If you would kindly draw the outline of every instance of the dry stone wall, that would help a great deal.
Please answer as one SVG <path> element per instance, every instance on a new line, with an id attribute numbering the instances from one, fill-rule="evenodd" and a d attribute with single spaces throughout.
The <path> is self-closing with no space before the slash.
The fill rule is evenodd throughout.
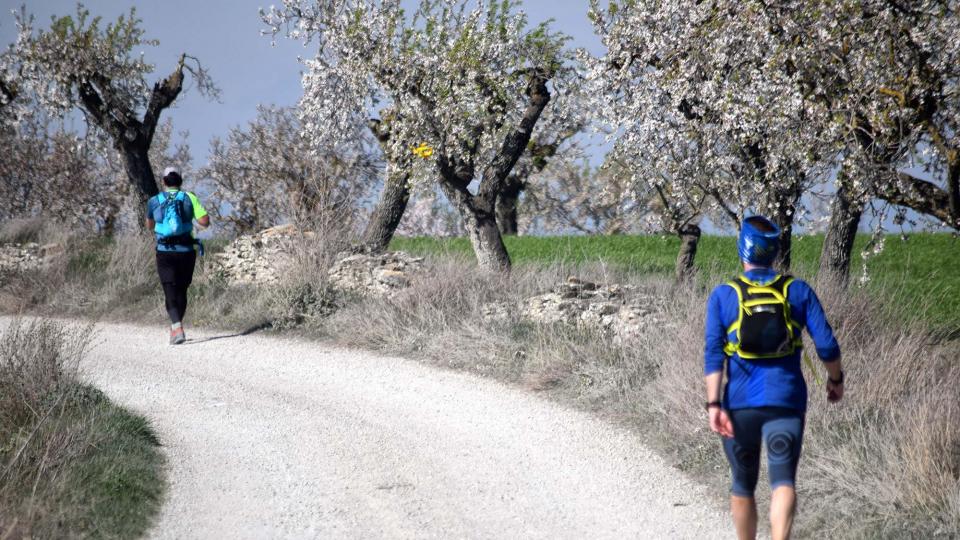
<path id="1" fill-rule="evenodd" d="M 25 243 L 23 244 L 6 244 L 0 245 L 0 274 L 15 273 L 21 273 L 39 270 L 48 267 L 53 260 L 63 253 L 63 247 L 58 244 L 50 244 L 42 245 L 35 243 Z"/>
<path id="2" fill-rule="evenodd" d="M 291 266 L 298 241 L 312 239 L 313 233 L 300 231 L 290 225 L 269 228 L 257 234 L 239 237 L 215 258 L 217 267 L 231 283 L 252 284 L 277 284 L 283 275 Z M 331 285 L 338 289 L 361 295 L 387 295 L 410 286 L 412 274 L 423 269 L 423 259 L 414 257 L 402 252 L 390 252 L 376 255 L 344 253 L 337 257 L 337 261 L 330 269 L 328 275 Z"/>
<path id="3" fill-rule="evenodd" d="M 551 291 L 515 302 L 485 304 L 481 309 L 484 320 L 508 323 L 519 319 L 541 324 L 563 324 L 600 331 L 617 339 L 636 337 L 652 326 L 660 327 L 665 324 L 669 301 L 668 294 L 655 294 L 638 286 L 611 284 L 602 285 L 572 277 Z M 313 234 L 308 232 L 301 232 L 289 225 L 265 230 L 256 235 L 240 237 L 217 256 L 217 264 L 232 283 L 269 284 L 277 283 L 291 263 L 296 241 Z M 410 287 L 415 276 L 426 271 L 423 258 L 415 257 L 403 252 L 389 252 L 381 254 L 341 254 L 328 272 L 329 283 L 333 288 L 362 296 L 392 296 L 397 292 Z"/>
<path id="4" fill-rule="evenodd" d="M 668 298 L 664 295 L 651 294 L 636 286 L 614 284 L 602 285 L 572 277 L 552 291 L 523 300 L 516 305 L 506 304 L 489 304 L 483 307 L 483 316 L 489 321 L 508 321 L 514 314 L 521 319 L 541 324 L 552 324 L 561 323 L 607 333 L 618 338 L 629 338 L 638 336 L 651 326 L 661 326 L 666 323 L 664 314 L 668 308 Z"/>
<path id="5" fill-rule="evenodd" d="M 341 259 L 331 267 L 328 274 L 331 284 L 336 288 L 362 295 L 390 295 L 411 285 L 412 276 L 423 270 L 424 259 L 411 256 L 403 252 L 388 252 L 383 254 L 374 255 L 360 254 L 349 255 Z"/>
<path id="6" fill-rule="evenodd" d="M 282 274 L 290 268 L 295 242 L 301 238 L 309 238 L 314 233 L 298 231 L 293 225 L 283 225 L 264 230 L 254 235 L 240 236 L 215 257 L 215 266 L 231 283 L 252 284 L 271 284 L 279 282 Z"/>

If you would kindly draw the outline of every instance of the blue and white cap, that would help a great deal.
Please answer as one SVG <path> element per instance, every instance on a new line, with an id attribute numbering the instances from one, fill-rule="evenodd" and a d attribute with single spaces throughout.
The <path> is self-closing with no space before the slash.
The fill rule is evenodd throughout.
<path id="1" fill-rule="evenodd" d="M 757 215 L 745 219 L 742 224 L 738 240 L 738 250 L 741 261 L 760 266 L 771 266 L 779 251 L 780 228 L 774 223 L 765 217 Z"/>

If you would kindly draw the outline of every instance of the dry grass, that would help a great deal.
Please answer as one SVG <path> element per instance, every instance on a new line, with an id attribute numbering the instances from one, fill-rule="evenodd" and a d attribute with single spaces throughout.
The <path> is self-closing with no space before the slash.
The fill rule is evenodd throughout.
<path id="1" fill-rule="evenodd" d="M 56 243 L 63 244 L 69 236 L 65 230 L 49 220 L 41 217 L 7 220 L 0 227 L 0 243 L 13 243 L 17 244 L 32 243 L 45 244 Z"/>
<path id="2" fill-rule="evenodd" d="M 306 240 L 296 250 L 296 261 L 281 285 L 270 287 L 231 286 L 202 264 L 191 292 L 190 320 L 235 331 L 265 325 L 321 337 L 345 345 L 414 357 L 446 368 L 463 370 L 513 383 L 633 427 L 675 465 L 713 485 L 720 501 L 728 486 L 728 471 L 717 437 L 708 431 L 703 411 L 702 346 L 704 307 L 712 277 L 702 275 L 699 288 L 675 290 L 664 278 L 637 275 L 596 264 L 521 265 L 509 277 L 481 273 L 468 256 L 452 254 L 429 260 L 426 274 L 416 277 L 412 287 L 391 298 L 344 297 L 331 289 L 324 278 L 335 253 L 347 246 L 348 233 L 334 231 Z M 812 385 L 804 454 L 800 469 L 798 533 L 804 537 L 927 537 L 960 535 L 960 351 L 955 337 L 930 334 L 920 318 L 905 323 L 897 317 L 905 308 L 889 306 L 911 300 L 919 311 L 932 299 L 889 298 L 885 305 L 858 291 L 842 292 L 818 288 L 843 349 L 849 383 L 847 396 L 840 406 L 827 405 L 823 390 Z M 527 323 L 514 314 L 506 321 L 494 322 L 483 319 L 484 304 L 516 301 L 549 290 L 570 275 L 605 283 L 633 283 L 671 296 L 667 326 L 651 328 L 633 341 L 616 342 L 596 332 Z M 58 277 L 62 286 L 55 293 L 30 292 L 38 283 L 24 285 L 41 309 L 159 322 L 163 319 L 161 294 L 154 278 L 151 246 L 121 239 L 93 254 L 89 252 L 71 255 L 69 268 Z"/>
<path id="3" fill-rule="evenodd" d="M 40 320 L 26 323 L 15 319 L 0 337 L 0 480 L 0 538 L 104 537 L 109 538 L 130 537 L 142 534 L 158 510 L 163 489 L 162 460 L 156 439 L 145 420 L 116 407 L 95 389 L 80 384 L 76 375 L 77 366 L 89 342 L 90 328 L 67 329 L 58 323 Z"/>
<path id="4" fill-rule="evenodd" d="M 703 410 L 702 337 L 707 288 L 674 290 L 667 280 L 612 275 L 602 267 L 590 266 L 538 269 L 527 266 L 516 269 L 509 278 L 481 273 L 469 261 L 452 256 L 439 261 L 412 288 L 391 299 L 363 299 L 336 312 L 317 329 L 340 344 L 417 357 L 438 365 L 517 383 L 561 401 L 594 411 L 635 428 L 677 467 L 709 482 L 720 496 L 729 488 L 727 466 L 717 437 L 708 430 Z M 798 532 L 801 537 L 948 537 L 960 534 L 960 356 L 956 342 L 942 342 L 914 322 L 905 326 L 890 318 L 890 312 L 862 292 L 820 291 L 841 344 L 849 382 L 847 396 L 840 406 L 830 406 L 808 372 L 811 396 L 799 489 L 801 499 Z M 483 320 L 482 305 L 492 301 L 514 301 L 548 290 L 570 274 L 598 281 L 640 284 L 672 295 L 668 326 L 654 328 L 630 342 L 615 343 L 603 335 L 559 326 L 535 326 L 517 319 L 493 324 Z"/>

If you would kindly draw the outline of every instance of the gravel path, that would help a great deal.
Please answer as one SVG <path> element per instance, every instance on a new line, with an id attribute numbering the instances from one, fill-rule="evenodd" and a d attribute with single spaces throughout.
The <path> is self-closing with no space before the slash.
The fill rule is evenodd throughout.
<path id="1" fill-rule="evenodd" d="M 169 348 L 162 330 L 122 325 L 102 325 L 84 368 L 85 376 L 119 402 L 147 415 L 157 427 L 169 459 L 171 488 L 153 537 L 167 538 L 729 538 L 734 534 L 725 516 L 706 502 L 704 490 L 667 466 L 626 431 L 501 384 L 404 360 L 333 348 L 321 344 L 262 336 L 224 337 L 194 333 L 187 345 Z"/>

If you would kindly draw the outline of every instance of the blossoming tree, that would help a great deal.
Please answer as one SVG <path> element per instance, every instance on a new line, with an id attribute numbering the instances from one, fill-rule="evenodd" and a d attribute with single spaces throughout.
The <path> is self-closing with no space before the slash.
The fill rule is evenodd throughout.
<path id="1" fill-rule="evenodd" d="M 780 266 L 790 267 L 792 226 L 802 213 L 802 195 L 827 173 L 834 148 L 822 142 L 829 124 L 811 117 L 819 112 L 804 105 L 799 89 L 784 80 L 764 76 L 770 62 L 772 38 L 757 20 L 763 15 L 753 6 L 730 1 L 703 2 L 688 0 L 667 3 L 643 0 L 610 3 L 605 7 L 592 0 L 589 15 L 607 50 L 602 58 L 589 59 L 592 80 L 596 81 L 598 103 L 593 107 L 616 135 L 613 159 L 635 164 L 635 181 L 652 187 L 664 209 L 668 228 L 681 236 L 683 248 L 678 261 L 678 276 L 685 273 L 679 266 L 692 264 L 692 256 L 684 256 L 683 251 L 694 253 L 699 233 L 698 220 L 706 213 L 738 224 L 747 211 L 766 212 L 782 227 Z"/>
<path id="2" fill-rule="evenodd" d="M 184 54 L 180 56 L 172 73 L 151 87 L 145 79 L 155 68 L 134 52 L 137 48 L 158 43 L 144 38 L 144 31 L 134 9 L 104 26 L 100 17 L 90 17 L 89 11 L 79 4 L 75 15 L 54 18 L 49 29 L 35 29 L 32 17 L 21 11 L 17 18 L 19 34 L 15 49 L 20 64 L 19 74 L 23 83 L 46 110 L 61 114 L 74 110 L 82 111 L 90 125 L 95 126 L 121 154 L 128 178 L 143 202 L 158 191 L 149 153 L 157 128 L 161 113 L 177 99 L 183 88 L 185 74 L 192 75 L 200 92 L 215 98 L 218 93 L 207 72 L 194 57 Z"/>
<path id="3" fill-rule="evenodd" d="M 791 224 L 803 215 L 802 195 L 816 188 L 833 197 L 833 208 L 821 265 L 827 272 L 845 281 L 853 242 L 865 203 L 880 200 L 925 214 L 956 228 L 960 200 L 960 160 L 958 152 L 958 16 L 956 3 L 933 0 L 894 2 L 878 0 L 836 2 L 829 5 L 798 0 L 771 2 L 755 0 L 746 2 L 611 2 L 605 10 L 592 3 L 591 16 L 608 49 L 604 57 L 595 61 L 593 73 L 609 102 L 607 122 L 619 130 L 618 151 L 639 156 L 658 173 L 666 173 L 673 194 L 709 193 L 709 206 L 736 220 L 747 209 L 771 214 L 783 229 L 784 255 L 789 258 Z M 673 200 L 675 208 L 685 210 L 685 202 Z"/>
<path id="4" fill-rule="evenodd" d="M 379 159 L 372 153 L 370 137 L 358 140 L 345 153 L 333 148 L 319 149 L 308 140 L 293 109 L 277 107 L 259 107 L 256 118 L 246 126 L 231 129 L 225 141 L 216 137 L 211 143 L 208 165 L 201 171 L 201 176 L 210 179 L 214 188 L 210 198 L 212 211 L 231 232 L 239 234 L 252 233 L 287 221 L 306 226 L 325 227 L 333 222 L 318 222 L 321 218 L 349 223 L 366 197 L 380 167 Z"/>
<path id="5" fill-rule="evenodd" d="M 415 147 L 423 150 L 412 158 L 411 182 L 436 182 L 460 214 L 481 268 L 506 271 L 511 265 L 496 220 L 496 202 L 518 160 L 526 150 L 534 130 L 554 91 L 564 87 L 559 82 L 570 70 L 565 37 L 551 32 L 547 24 L 530 27 L 515 1 L 421 0 L 413 13 L 405 13 L 399 0 L 285 0 L 282 5 L 262 14 L 274 34 L 285 30 L 291 38 L 314 42 L 319 53 L 307 63 L 308 70 L 304 77 L 305 95 L 300 105 L 307 129 L 317 138 L 335 138 L 358 127 L 358 120 L 383 107 L 390 111 L 388 145 L 394 155 L 409 155 Z"/>
<path id="6" fill-rule="evenodd" d="M 798 1 L 762 4 L 763 25 L 774 41 L 773 51 L 780 53 L 768 76 L 788 80 L 799 89 L 808 106 L 824 112 L 817 117 L 834 124 L 832 132 L 842 150 L 842 165 L 836 179 L 836 191 L 820 267 L 840 282 L 847 279 L 853 242 L 865 205 L 873 199 L 913 210 L 954 228 L 960 228 L 960 33 L 960 16 L 956 2 L 925 0 L 903 2 L 870 0 L 838 2 L 826 9 Z"/>

